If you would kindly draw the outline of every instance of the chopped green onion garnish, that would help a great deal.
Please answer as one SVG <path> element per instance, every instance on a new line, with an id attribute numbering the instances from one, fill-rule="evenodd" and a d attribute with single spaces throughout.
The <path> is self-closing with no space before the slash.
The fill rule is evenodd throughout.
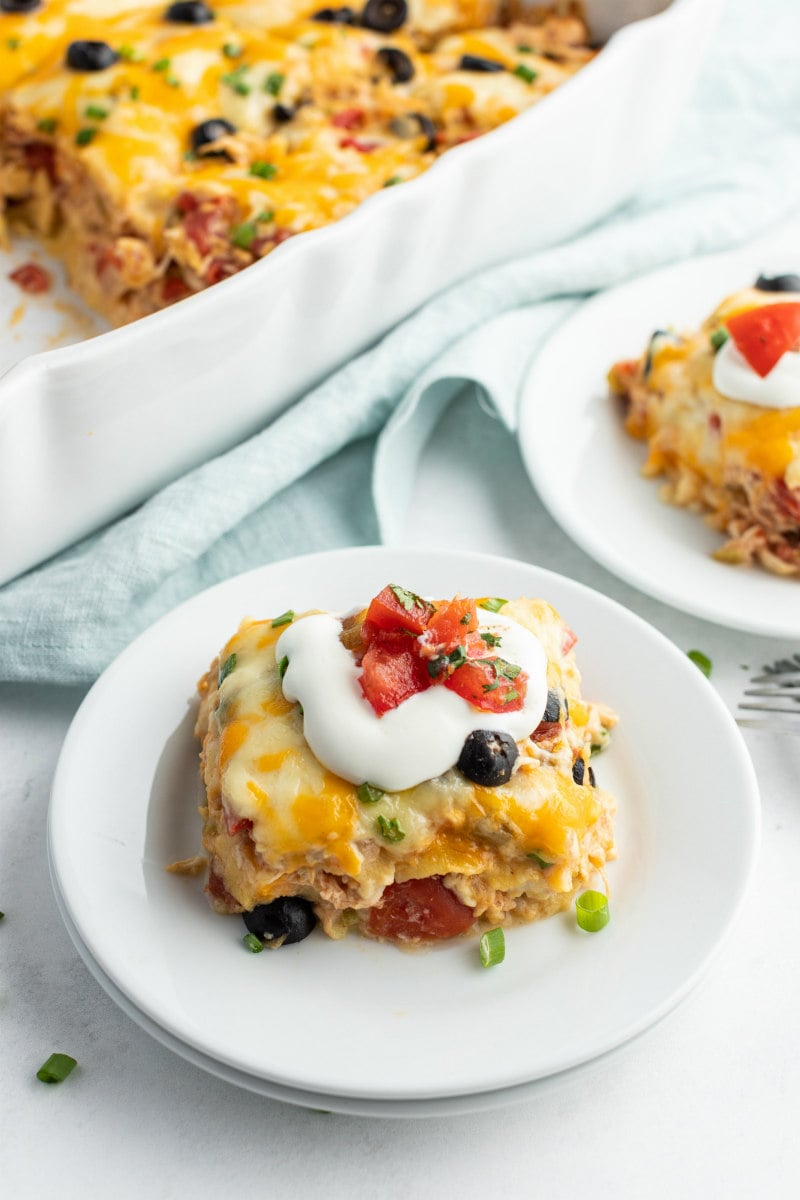
<path id="1" fill-rule="evenodd" d="M 133 85 L 130 89 L 130 99 L 133 101 L 138 101 L 140 94 L 140 87 L 137 85 Z"/>
<path id="2" fill-rule="evenodd" d="M 268 223 L 273 221 L 275 217 L 275 211 L 270 209 L 271 210 L 264 210 L 255 217 L 255 221 L 258 223 Z"/>
<path id="3" fill-rule="evenodd" d="M 710 344 L 715 351 L 720 349 L 730 338 L 730 333 L 723 325 L 712 333 L 710 337 Z"/>
<path id="4" fill-rule="evenodd" d="M 236 653 L 232 653 L 225 661 L 219 672 L 218 686 L 220 686 L 230 673 L 235 669 L 237 662 L 237 657 Z"/>
<path id="5" fill-rule="evenodd" d="M 294 610 L 288 610 L 272 620 L 271 624 L 272 628 L 277 628 L 290 623 L 294 618 L 295 615 Z"/>
<path id="6" fill-rule="evenodd" d="M 97 130 L 93 128 L 83 128 L 78 131 L 75 138 L 76 145 L 83 146 L 88 145 L 95 137 L 97 133 Z"/>
<path id="7" fill-rule="evenodd" d="M 533 53 L 533 47 L 528 44 L 522 43 L 516 45 L 516 50 L 521 53 Z"/>
<path id="8" fill-rule="evenodd" d="M 122 44 L 117 50 L 117 54 L 120 59 L 130 62 L 139 62 L 143 60 L 143 56 L 141 52 L 137 50 L 133 47 L 127 44 Z"/>
<path id="9" fill-rule="evenodd" d="M 6 40 L 6 45 L 9 50 L 16 50 L 20 47 L 21 43 L 21 39 L 17 37 L 11 37 Z"/>
<path id="10" fill-rule="evenodd" d="M 304 710 L 302 704 L 299 702 L 297 702 L 297 708 L 299 715 L 303 716 L 304 714 Z"/>
<path id="11" fill-rule="evenodd" d="M 77 1064 L 77 1060 L 67 1054 L 53 1053 L 36 1073 L 38 1079 L 43 1082 L 51 1084 L 61 1082 L 69 1076 Z"/>
<path id="12" fill-rule="evenodd" d="M 607 898 L 603 893 L 593 890 L 588 890 L 576 898 L 576 906 L 577 924 L 584 930 L 590 932 L 597 932 L 607 925 L 610 918 Z"/>
<path id="13" fill-rule="evenodd" d="M 480 938 L 479 949 L 481 962 L 484 968 L 490 967 L 503 962 L 505 955 L 505 945 L 504 932 L 502 928 L 495 928 L 484 933 Z"/>
<path id="14" fill-rule="evenodd" d="M 165 81 L 168 86 L 175 88 L 180 87 L 181 83 L 177 76 L 170 74 L 165 75 Z"/>
<path id="15" fill-rule="evenodd" d="M 263 90 L 269 94 L 276 97 L 279 95 L 285 81 L 285 75 L 278 72 L 271 72 L 264 81 Z"/>
<path id="16" fill-rule="evenodd" d="M 183 159 L 190 162 L 197 161 L 198 157 L 197 153 L 192 150 L 186 150 L 183 155 Z"/>
<path id="17" fill-rule="evenodd" d="M 384 791 L 366 782 L 357 788 L 357 797 L 363 803 L 375 803 L 381 800 L 385 794 Z"/>
<path id="18" fill-rule="evenodd" d="M 57 125 L 57 120 L 54 118 L 44 118 L 37 123 L 37 128 L 38 130 L 47 134 L 51 134 L 55 132 Z"/>
<path id="19" fill-rule="evenodd" d="M 479 634 L 481 639 L 489 648 L 495 648 L 501 644 L 501 637 L 490 632 L 483 632 Z"/>
<path id="20" fill-rule="evenodd" d="M 250 164 L 249 170 L 249 174 L 256 177 L 267 180 L 274 178 L 278 170 L 274 164 L 266 161 L 257 160 Z"/>
<path id="21" fill-rule="evenodd" d="M 401 841 L 405 838 L 405 834 L 401 829 L 396 818 L 388 820 L 382 815 L 377 818 L 377 826 L 380 833 L 386 841 L 393 843 L 397 843 Z"/>
<path id="22" fill-rule="evenodd" d="M 227 58 L 234 59 L 240 57 L 243 52 L 242 46 L 231 43 L 225 43 L 222 48 L 222 52 Z"/>
<path id="23" fill-rule="evenodd" d="M 109 115 L 108 110 L 95 105 L 88 105 L 85 111 L 84 115 L 88 118 L 96 120 L 105 120 Z"/>
<path id="24" fill-rule="evenodd" d="M 152 66 L 152 70 L 156 72 L 166 72 L 169 68 L 171 64 L 171 60 L 168 56 L 155 62 Z"/>
<path id="25" fill-rule="evenodd" d="M 251 86 L 247 83 L 244 77 L 248 69 L 245 65 L 241 65 L 231 72 L 221 76 L 221 82 L 232 89 L 237 94 L 243 96 L 248 96 L 252 90 Z"/>
<path id="26" fill-rule="evenodd" d="M 262 942 L 257 936 L 249 932 L 243 936 L 243 943 L 250 952 L 255 953 L 260 953 L 265 948 Z"/>
<path id="27" fill-rule="evenodd" d="M 397 175 L 393 175 L 384 181 L 383 186 L 385 188 L 391 187 L 403 182 L 402 176 Z"/>
<path id="28" fill-rule="evenodd" d="M 504 605 L 509 602 L 505 599 L 495 597 L 493 598 L 486 598 L 480 602 L 480 607 L 492 612 L 498 612 Z"/>
<path id="29" fill-rule="evenodd" d="M 687 652 L 687 656 L 707 678 L 710 678 L 712 667 L 712 663 L 709 657 L 699 650 L 691 650 Z"/>
<path id="30" fill-rule="evenodd" d="M 529 84 L 534 82 L 538 76 L 538 72 L 528 67 L 527 65 L 520 63 L 515 68 L 512 73 L 524 81 Z"/>
<path id="31" fill-rule="evenodd" d="M 230 234 L 231 240 L 234 245 L 245 250 L 249 249 L 257 234 L 257 228 L 255 222 L 245 222 L 233 228 Z"/>
<path id="32" fill-rule="evenodd" d="M 528 852 L 527 857 L 533 861 L 542 869 L 546 869 L 554 864 L 553 863 L 536 852 Z"/>
<path id="33" fill-rule="evenodd" d="M 282 678 L 284 677 L 289 664 L 288 656 L 284 655 L 278 663 L 278 669 L 280 677 Z"/>

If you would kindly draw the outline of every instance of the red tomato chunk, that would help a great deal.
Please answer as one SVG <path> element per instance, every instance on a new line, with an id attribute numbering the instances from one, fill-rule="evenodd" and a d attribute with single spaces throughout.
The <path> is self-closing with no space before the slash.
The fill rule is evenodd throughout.
<path id="1" fill-rule="evenodd" d="M 450 938 L 465 932 L 471 928 L 474 918 L 473 910 L 462 903 L 450 889 L 446 887 L 438 875 L 389 885 L 384 891 L 379 906 L 371 911 L 367 924 L 368 931 L 374 936 L 406 941 L 417 940 L 433 940 Z"/>
<path id="2" fill-rule="evenodd" d="M 793 350 L 800 344 L 800 302 L 788 302 L 763 306 L 736 314 L 724 321 L 738 350 L 757 374 L 763 378 L 771 371 L 785 352 Z"/>
<path id="3" fill-rule="evenodd" d="M 362 661 L 362 671 L 361 684 L 363 693 L 379 716 L 396 707 L 411 696 L 426 689 L 432 683 L 425 664 L 413 650 L 407 649 L 397 653 L 391 652 L 377 642 L 367 650 Z"/>
<path id="4" fill-rule="evenodd" d="M 10 273 L 9 277 L 25 294 L 34 295 L 46 293 L 52 285 L 52 280 L 50 274 L 40 266 L 34 263 L 26 263 Z"/>

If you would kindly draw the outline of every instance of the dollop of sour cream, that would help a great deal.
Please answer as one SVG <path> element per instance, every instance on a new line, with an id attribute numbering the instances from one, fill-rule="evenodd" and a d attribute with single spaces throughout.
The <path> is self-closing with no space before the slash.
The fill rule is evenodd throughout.
<path id="1" fill-rule="evenodd" d="M 800 407 L 800 353 L 791 350 L 784 353 L 769 373 L 763 378 L 753 369 L 737 349 L 732 339 L 728 339 L 715 355 L 713 370 L 713 383 L 716 390 L 726 397 L 773 409 L 784 409 Z"/>
<path id="2" fill-rule="evenodd" d="M 467 736 L 476 729 L 502 730 L 518 741 L 528 736 L 541 720 L 547 701 L 546 656 L 537 636 L 512 619 L 495 614 L 479 627 L 502 638 L 497 653 L 508 661 L 519 665 L 528 675 L 526 698 L 521 710 L 503 713 L 481 712 L 445 686 L 433 686 L 409 698 L 379 718 L 362 694 L 359 679 L 361 671 L 353 656 L 340 641 L 342 618 L 332 614 L 315 614 L 296 621 L 283 632 L 276 645 L 276 658 L 288 657 L 288 665 L 283 678 L 283 693 L 289 701 L 302 703 L 305 738 L 318 760 L 334 773 L 354 784 L 370 783 L 386 791 L 402 791 L 442 774 L 456 764 Z"/>

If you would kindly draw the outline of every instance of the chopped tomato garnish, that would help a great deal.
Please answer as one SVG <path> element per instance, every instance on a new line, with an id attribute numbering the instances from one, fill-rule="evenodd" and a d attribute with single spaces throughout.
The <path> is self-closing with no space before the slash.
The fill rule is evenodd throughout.
<path id="1" fill-rule="evenodd" d="M 224 259 L 214 258 L 209 264 L 205 272 L 204 277 L 205 282 L 210 285 L 217 283 L 226 278 L 236 273 L 239 269 L 239 265 Z"/>
<path id="2" fill-rule="evenodd" d="M 408 648 L 394 653 L 378 641 L 369 647 L 363 657 L 361 683 L 364 695 L 378 716 L 396 707 L 411 696 L 426 689 L 432 683 L 424 662 L 414 650 Z"/>
<path id="3" fill-rule="evenodd" d="M 34 142 L 24 145 L 23 152 L 26 167 L 33 171 L 42 170 L 47 174 L 51 182 L 55 182 L 56 178 L 55 159 L 55 148 L 52 144 L 44 142 Z"/>
<path id="4" fill-rule="evenodd" d="M 10 273 L 8 277 L 26 294 L 33 295 L 45 293 L 50 289 L 52 282 L 50 274 L 40 266 L 34 263 L 25 263 Z"/>
<path id="5" fill-rule="evenodd" d="M 788 302 L 767 305 L 736 314 L 724 321 L 738 350 L 757 374 L 763 378 L 771 371 L 785 352 L 795 350 L 800 344 L 800 302 Z"/>
<path id="6" fill-rule="evenodd" d="M 468 635 L 473 633 L 479 628 L 475 600 L 457 597 L 448 603 L 438 608 L 429 620 L 424 640 L 426 644 L 438 647 L 438 653 L 449 653 L 459 645 L 465 643 Z"/>
<path id="7" fill-rule="evenodd" d="M 185 297 L 192 291 L 180 275 L 169 275 L 164 278 L 162 285 L 162 300 L 166 303 L 172 303 Z"/>
<path id="8" fill-rule="evenodd" d="M 387 585 L 370 603 L 364 624 L 377 629 L 389 632 L 405 631 L 417 635 L 424 631 L 435 611 L 433 605 L 410 592 L 396 585 Z"/>
<path id="9" fill-rule="evenodd" d="M 384 891 L 378 906 L 371 910 L 367 924 L 368 931 L 374 936 L 403 941 L 444 939 L 454 937 L 470 929 L 474 920 L 474 911 L 462 903 L 442 881 L 440 875 L 422 879 L 414 879 L 389 885 Z"/>
<path id="10" fill-rule="evenodd" d="M 361 127 L 364 121 L 365 113 L 361 108 L 354 107 L 342 110 L 331 117 L 331 124 L 336 127 L 351 130 Z"/>
<path id="11" fill-rule="evenodd" d="M 578 642 L 578 637 L 570 627 L 564 624 L 564 630 L 561 649 L 563 654 L 567 654 L 574 646 Z"/>
<path id="12" fill-rule="evenodd" d="M 376 141 L 367 141 L 353 137 L 348 136 L 340 140 L 339 144 L 340 148 L 353 148 L 362 153 L 370 153 L 379 147 L 380 143 Z"/>
<path id="13" fill-rule="evenodd" d="M 527 674 L 519 668 L 500 658 L 468 660 L 444 680 L 444 685 L 465 699 L 476 708 L 491 712 L 502 712 L 517 711 L 522 708 L 527 688 Z"/>
<path id="14" fill-rule="evenodd" d="M 228 834 L 232 836 L 243 831 L 248 832 L 252 830 L 253 826 L 253 821 L 247 818 L 235 817 L 225 809 L 225 814 L 226 826 Z"/>

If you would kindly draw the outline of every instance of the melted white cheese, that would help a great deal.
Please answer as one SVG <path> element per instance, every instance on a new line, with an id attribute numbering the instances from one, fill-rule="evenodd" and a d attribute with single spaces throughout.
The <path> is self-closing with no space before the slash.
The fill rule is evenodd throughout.
<path id="1" fill-rule="evenodd" d="M 726 397 L 773 409 L 786 409 L 800 407 L 800 353 L 792 350 L 784 353 L 769 373 L 763 378 L 752 368 L 737 349 L 732 339 L 728 339 L 716 354 L 713 369 L 713 383 L 716 390 Z"/>
<path id="2" fill-rule="evenodd" d="M 341 619 L 331 614 L 317 614 L 299 620 L 284 631 L 275 647 L 278 661 L 285 656 L 290 660 L 282 682 L 286 699 L 303 706 L 305 738 L 315 755 L 330 771 L 355 784 L 368 782 L 386 791 L 400 791 L 441 775 L 456 764 L 467 736 L 474 730 L 485 729 L 506 732 L 518 742 L 529 735 L 540 722 L 547 700 L 546 655 L 537 637 L 514 620 L 494 614 L 479 627 L 502 637 L 496 654 L 521 667 L 529 675 L 524 705 L 519 711 L 500 713 L 480 712 L 450 689 L 438 684 L 414 695 L 379 718 L 363 695 L 359 682 L 360 668 L 340 640 Z"/>

